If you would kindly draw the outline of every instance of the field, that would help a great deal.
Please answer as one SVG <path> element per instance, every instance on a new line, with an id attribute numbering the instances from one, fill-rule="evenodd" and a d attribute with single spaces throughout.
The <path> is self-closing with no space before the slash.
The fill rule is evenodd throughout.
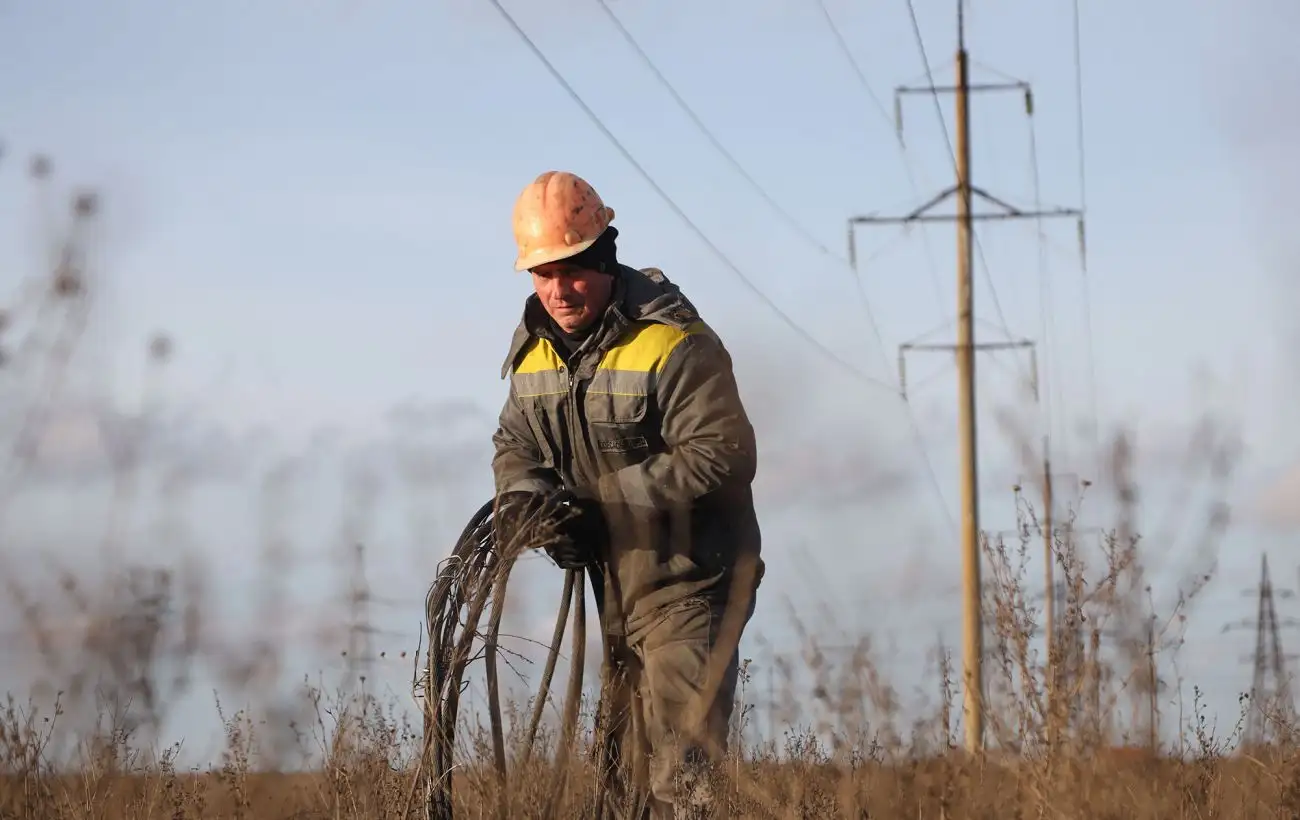
<path id="1" fill-rule="evenodd" d="M 1061 676 L 1049 695 L 1046 669 L 1032 643 L 1041 613 L 1025 601 L 1023 556 L 1039 544 L 1032 536 L 1032 508 L 1025 506 L 1026 528 L 1020 544 L 986 541 L 986 560 L 992 569 L 986 614 L 995 636 L 987 665 L 990 751 L 978 760 L 960 751 L 960 709 L 951 655 L 942 655 L 933 683 L 938 706 L 931 718 L 901 725 L 897 694 L 875 663 L 867 640 L 847 663 L 831 664 L 810 629 L 803 652 L 780 665 L 812 673 L 813 722 L 792 725 L 778 738 L 752 739 L 753 710 L 742 684 L 735 713 L 731 754 L 715 775 L 732 817 L 954 818 L 1276 818 L 1300 816 L 1300 746 L 1294 742 L 1288 712 L 1261 704 L 1271 741 L 1248 748 L 1241 743 L 1249 702 L 1243 702 L 1242 722 L 1216 737 L 1197 702 L 1175 716 L 1185 727 L 1179 746 L 1151 745 L 1142 725 L 1118 731 L 1113 717 L 1122 709 L 1116 688 L 1095 683 L 1123 676 L 1126 698 L 1144 698 L 1143 656 L 1152 646 L 1133 641 L 1131 664 L 1107 662 L 1080 646 L 1071 663 L 1057 650 Z M 304 716 L 277 727 L 261 716 L 221 713 L 227 742 L 219 767 L 178 771 L 179 746 L 139 740 L 154 718 L 149 707 L 165 682 L 141 677 L 106 700 L 99 729 L 76 736 L 76 747 L 56 754 L 51 746 L 60 715 L 40 713 L 11 700 L 0 725 L 0 818 L 314 818 L 421 817 L 421 729 L 409 721 L 410 703 L 388 702 L 365 691 L 303 690 Z M 484 714 L 462 714 L 453 792 L 458 817 L 541 817 L 561 767 L 568 776 L 556 817 L 582 817 L 594 801 L 591 704 L 585 702 L 577 752 L 564 761 L 554 761 L 555 730 L 544 725 L 529 764 L 519 765 L 529 703 L 504 707 L 510 782 L 503 801 L 493 769 L 491 735 Z M 1134 591 L 1144 589 L 1139 539 L 1121 521 L 1108 537 L 1108 564 L 1102 581 L 1083 591 L 1068 537 L 1056 543 L 1073 590 L 1067 620 L 1087 616 L 1088 630 L 1123 631 Z M 142 630 L 164 631 L 158 589 L 138 584 L 126 596 L 135 615 L 86 636 L 86 647 L 111 667 L 159 668 L 141 658 Z M 285 767 L 284 731 L 288 727 L 302 765 Z M 1160 645 L 1139 617 L 1134 634 Z M 787 676 L 788 698 L 807 697 Z M 746 662 L 741 683 L 751 683 Z"/>
<path id="2" fill-rule="evenodd" d="M 806 705 L 778 736 L 761 737 L 748 699 L 750 662 L 744 662 L 730 753 L 713 773 L 730 816 L 764 818 L 1060 818 L 1300 818 L 1300 750 L 1289 705 L 1244 702 L 1237 726 L 1212 726 L 1198 699 L 1163 717 L 1155 703 L 1155 656 L 1178 651 L 1179 623 L 1209 576 L 1191 578 L 1173 610 L 1155 615 L 1147 605 L 1146 548 L 1134 522 L 1130 448 L 1122 436 L 1115 441 L 1108 478 L 1120 510 L 1100 556 L 1083 557 L 1066 523 L 1059 522 L 1052 549 L 1066 596 L 1054 627 L 1061 634 L 1048 658 L 1042 651 L 1043 612 L 1028 594 L 1027 556 L 1043 544 L 1033 504 L 1022 499 L 1020 537 L 985 541 L 989 753 L 972 758 L 961 751 L 959 666 L 950 651 L 937 652 L 929 717 L 904 719 L 899 697 L 865 635 L 849 659 L 831 663 L 814 630 L 805 630 L 803 651 L 778 661 L 786 701 Z M 11 695 L 0 717 L 0 818 L 422 818 L 421 727 L 410 702 L 378 696 L 362 685 L 335 691 L 306 686 L 293 716 L 227 712 L 216 702 L 227 740 L 219 765 L 209 768 L 178 765 L 182 744 L 155 736 L 173 693 L 183 689 L 201 654 L 192 639 L 204 614 L 198 604 L 176 605 L 180 560 L 122 564 L 118 577 L 63 572 L 61 590 L 52 597 L 25 586 L 27 567 L 6 552 L 2 572 L 20 629 L 36 648 L 65 700 L 97 704 L 96 719 L 68 724 L 64 711 Z M 555 728 L 545 726 L 528 763 L 523 765 L 523 730 L 531 703 L 504 705 L 509 785 L 503 793 L 493 769 L 493 742 L 486 714 L 461 713 L 453 784 L 457 817 L 581 817 L 594 802 L 592 704 L 585 704 L 576 752 L 557 760 Z M 51 322 L 74 335 L 84 319 L 87 283 L 71 252 L 46 284 L 37 330 Z M 62 332 L 48 346 L 15 344 L 33 358 L 42 391 L 70 359 Z M 243 686 L 256 687 L 255 666 L 273 662 L 277 646 L 256 646 L 238 657 L 217 657 L 231 668 L 247 666 Z M 1212 481 L 1221 481 L 1232 470 L 1232 447 L 1209 440 L 1204 455 Z M 75 251 L 79 225 L 95 216 L 94 197 L 76 199 L 68 246 Z M 1210 554 L 1227 524 L 1226 509 L 1214 508 L 1202 537 Z M 77 661 L 69 672 L 48 646 L 59 629 Z M 1179 743 L 1155 743 L 1160 720 L 1177 722 Z M 115 485 L 125 506 L 134 487 L 128 463 Z M 161 335 L 148 346 L 150 360 L 165 361 L 171 344 Z M 1130 702 L 1152 704 L 1138 722 L 1119 720 Z M 1242 744 L 1245 728 L 1262 719 L 1264 743 Z M 567 776 L 553 815 L 544 811 L 561 771 Z M 1102 634 L 1119 655 L 1101 655 L 1093 638 Z M 104 536 L 105 555 L 116 547 L 117 531 Z M 67 635 L 68 612 L 86 615 Z"/>
<path id="3" fill-rule="evenodd" d="M 838 704 L 843 716 L 832 725 L 787 732 L 782 740 L 731 755 L 719 777 L 735 817 L 956 818 L 1054 817 L 1059 818 L 1283 818 L 1300 812 L 1300 752 L 1291 742 L 1247 751 L 1228 748 L 1230 739 L 1210 738 L 1193 710 L 1188 748 L 1153 753 L 1142 745 L 1114 748 L 1076 730 L 1048 745 L 1044 699 L 1032 692 L 1004 692 L 991 730 L 1003 747 L 977 761 L 943 745 L 931 726 L 919 725 L 904 737 L 889 729 L 889 691 L 865 665 L 826 698 Z M 221 765 L 211 771 L 178 771 L 173 760 L 178 747 L 138 747 L 125 720 L 81 741 L 77 754 L 58 766 L 45 748 L 56 720 L 9 706 L 0 725 L 0 764 L 6 776 L 0 791 L 0 818 L 343 818 L 421 816 L 415 781 L 420 745 L 419 730 L 398 718 L 399 710 L 363 694 L 329 699 L 318 691 L 308 694 L 317 720 L 314 727 L 295 727 L 308 754 L 315 748 L 317 765 L 306 771 L 267 771 L 259 722 L 242 713 L 225 717 L 227 745 Z M 461 763 L 454 786 L 457 817 L 489 817 L 498 799 L 487 728 L 478 719 L 466 721 L 461 733 Z M 556 774 L 549 764 L 533 763 L 522 771 L 512 766 L 506 817 L 539 817 Z M 559 817 L 579 816 L 592 798 L 590 764 L 579 756 L 567 762 L 571 782 Z M 520 750 L 518 710 L 507 709 L 509 749 Z M 550 735 L 542 732 L 540 750 L 552 747 Z M 749 715 L 742 702 L 739 721 Z"/>

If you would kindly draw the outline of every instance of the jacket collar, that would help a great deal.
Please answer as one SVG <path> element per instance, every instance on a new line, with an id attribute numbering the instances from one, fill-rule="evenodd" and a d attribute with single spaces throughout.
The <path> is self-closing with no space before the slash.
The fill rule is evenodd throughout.
<path id="1" fill-rule="evenodd" d="M 594 344 L 597 349 L 612 345 L 633 321 L 655 322 L 683 328 L 699 319 L 697 311 L 687 298 L 657 268 L 639 270 L 620 264 L 615 274 L 616 280 L 610 303 L 595 332 L 597 339 Z M 501 369 L 501 379 L 506 378 L 526 346 L 535 338 L 552 339 L 546 313 L 535 293 L 526 299 L 522 317 L 513 335 L 508 353 Z"/>

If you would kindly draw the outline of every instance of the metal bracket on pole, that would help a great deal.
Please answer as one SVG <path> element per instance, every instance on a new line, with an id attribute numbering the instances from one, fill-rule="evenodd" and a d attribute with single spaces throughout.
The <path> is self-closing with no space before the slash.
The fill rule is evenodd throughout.
<path id="1" fill-rule="evenodd" d="M 1031 362 L 1031 387 L 1035 402 L 1039 399 L 1037 368 L 1036 341 L 1027 339 L 1016 339 L 1002 342 L 982 342 L 974 345 L 976 352 L 990 352 L 1028 349 Z M 900 344 L 898 348 L 899 371 L 901 394 L 904 399 L 909 398 L 908 393 L 906 366 L 906 353 L 911 352 L 949 352 L 954 353 L 959 349 L 958 345 L 950 343 L 924 343 L 911 342 Z"/>

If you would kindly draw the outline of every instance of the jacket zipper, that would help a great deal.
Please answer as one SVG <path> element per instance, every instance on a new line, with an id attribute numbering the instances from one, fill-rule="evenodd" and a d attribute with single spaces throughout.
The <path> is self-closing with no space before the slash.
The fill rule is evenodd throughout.
<path id="1" fill-rule="evenodd" d="M 563 451 L 565 461 L 564 468 L 564 474 L 576 480 L 574 460 L 575 444 L 578 435 L 577 426 L 576 377 L 572 361 L 561 366 L 567 374 L 567 381 L 568 387 L 567 396 L 568 410 L 566 414 L 567 441 Z"/>
<path id="2" fill-rule="evenodd" d="M 577 448 L 577 442 L 585 441 L 578 422 L 578 403 L 576 395 L 577 369 L 582 366 L 583 356 L 599 356 L 601 352 L 600 339 L 589 339 L 566 361 L 562 362 L 561 369 L 567 374 L 568 392 L 567 402 L 568 406 L 566 425 L 568 433 L 568 447 L 563 449 L 566 462 L 564 472 L 576 481 L 574 452 Z M 604 335 L 613 331 L 615 336 L 621 334 L 623 322 L 619 322 L 611 326 L 601 328 L 597 334 Z"/>

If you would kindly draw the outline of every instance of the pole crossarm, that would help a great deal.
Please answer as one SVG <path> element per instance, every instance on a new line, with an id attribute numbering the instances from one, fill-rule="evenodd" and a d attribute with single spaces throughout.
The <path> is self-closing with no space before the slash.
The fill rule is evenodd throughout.
<path id="1" fill-rule="evenodd" d="M 1004 82 L 988 82 L 972 83 L 967 86 L 968 92 L 1005 92 L 1009 91 L 1032 92 L 1032 86 L 1026 81 L 1006 81 Z M 895 90 L 896 95 L 923 94 L 928 95 L 957 93 L 962 89 L 955 85 L 927 85 L 907 86 L 897 86 Z"/>
<path id="2" fill-rule="evenodd" d="M 1036 402 L 1039 396 L 1039 389 L 1037 373 L 1038 366 L 1036 342 L 1029 339 L 1022 338 L 1003 341 L 971 343 L 974 352 L 990 352 L 1028 349 L 1030 354 L 1031 387 Z M 966 347 L 959 343 L 932 343 L 910 342 L 898 345 L 898 359 L 900 394 L 904 400 L 909 399 L 906 363 L 906 353 L 911 352 L 938 352 L 959 353 Z M 928 377 L 921 382 L 929 381 Z"/>
<path id="3" fill-rule="evenodd" d="M 1025 210 L 1003 200 L 974 185 L 966 186 L 972 198 L 977 197 L 1001 210 L 988 212 L 960 214 L 934 214 L 929 212 L 960 193 L 959 186 L 955 185 L 948 188 L 908 213 L 900 215 L 881 215 L 875 213 L 850 217 L 847 221 L 848 259 L 851 267 L 857 268 L 856 237 L 855 228 L 859 225 L 879 226 L 884 225 L 909 225 L 915 223 L 949 223 L 965 221 L 1004 221 L 1011 220 L 1072 218 L 1078 220 L 1082 231 L 1083 212 L 1078 209 L 1063 207 L 1029 210 Z"/>
<path id="4" fill-rule="evenodd" d="M 1253 618 L 1247 618 L 1227 623 L 1222 626 L 1220 634 L 1225 634 L 1231 631 L 1246 629 L 1255 629 L 1258 624 L 1257 619 Z M 1277 628 L 1293 628 L 1300 627 L 1300 620 L 1292 617 L 1282 617 L 1277 619 Z"/>
<path id="5" fill-rule="evenodd" d="M 985 342 L 974 344 L 975 348 L 980 351 L 993 350 L 1002 350 L 1032 348 L 1037 344 L 1028 338 L 1004 342 Z M 937 351 L 954 352 L 960 348 L 959 344 L 949 343 L 904 343 L 899 346 L 901 350 L 914 351 Z"/>
<path id="6" fill-rule="evenodd" d="M 995 212 L 971 213 L 967 215 L 932 214 L 928 212 L 954 194 L 956 190 L 950 189 L 909 213 L 901 215 L 880 215 L 874 214 L 850 217 L 848 221 L 851 228 L 857 225 L 870 225 L 907 224 L 919 222 L 956 222 L 966 219 L 977 221 L 996 221 L 1018 219 L 1059 218 L 1082 218 L 1082 212 L 1077 209 L 1062 207 L 1026 211 L 1004 202 L 972 186 L 971 193 L 1003 209 Z"/>
<path id="7" fill-rule="evenodd" d="M 1019 92 L 1023 95 L 1026 114 L 1032 117 L 1034 109 L 1034 103 L 1032 86 L 1028 82 L 1012 78 L 1001 82 L 986 82 L 949 85 L 936 85 L 932 81 L 922 85 L 902 85 L 895 88 L 894 101 L 895 126 L 899 142 L 903 142 L 903 121 L 902 98 L 911 95 L 923 95 L 935 97 L 940 95 L 951 94 L 967 97 L 973 93 Z"/>

